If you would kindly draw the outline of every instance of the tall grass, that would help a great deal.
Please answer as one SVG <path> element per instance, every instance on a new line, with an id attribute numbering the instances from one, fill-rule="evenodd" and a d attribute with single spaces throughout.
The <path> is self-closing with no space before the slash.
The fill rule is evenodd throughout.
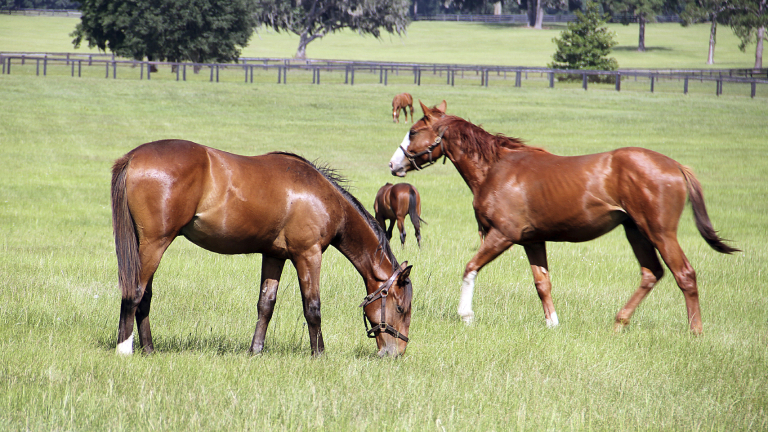
<path id="1" fill-rule="evenodd" d="M 744 97 L 559 90 L 395 85 L 293 85 L 81 79 L 0 75 L 0 276 L 0 430 L 176 430 L 199 429 L 272 430 L 762 430 L 767 428 L 768 322 L 765 282 L 768 232 L 766 103 Z M 373 343 L 365 337 L 359 307 L 365 289 L 353 267 L 333 248 L 324 255 L 321 289 L 326 355 L 312 361 L 294 271 L 287 265 L 264 354 L 252 358 L 246 353 L 255 323 L 260 256 L 217 256 L 178 238 L 166 253 L 156 276 L 152 318 L 157 355 L 126 358 L 114 356 L 119 300 L 109 214 L 110 163 L 138 144 L 162 138 L 183 138 L 244 155 L 284 149 L 327 162 L 350 177 L 353 194 L 371 208 L 376 189 L 392 179 L 385 165 L 408 127 L 391 123 L 390 97 L 403 90 L 432 105 L 446 98 L 449 112 L 559 154 L 572 155 L 640 145 L 665 153 L 697 171 L 715 227 L 745 252 L 729 257 L 707 248 L 685 211 L 678 237 L 699 276 L 705 333 L 699 338 L 688 334 L 683 296 L 668 275 L 640 307 L 626 333 L 611 334 L 613 317 L 639 283 L 637 264 L 620 229 L 590 243 L 548 245 L 555 303 L 562 325 L 547 330 L 522 249 L 516 246 L 479 273 L 475 305 L 477 323 L 467 328 L 455 314 L 463 267 L 479 246 L 468 189 L 450 164 L 434 166 L 405 178 L 421 192 L 425 225 L 421 250 L 413 242 L 393 247 L 398 258 L 412 263 L 415 292 L 411 342 L 404 358 L 379 360 Z"/>

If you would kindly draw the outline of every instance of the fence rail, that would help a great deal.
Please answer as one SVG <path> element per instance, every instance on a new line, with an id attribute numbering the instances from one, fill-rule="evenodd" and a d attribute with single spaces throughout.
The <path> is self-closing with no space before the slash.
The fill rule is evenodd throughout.
<path id="1" fill-rule="evenodd" d="M 648 83 L 650 92 L 654 92 L 659 83 L 676 81 L 681 83 L 683 93 L 688 94 L 690 82 L 710 83 L 714 85 L 716 95 L 723 95 L 723 83 L 749 87 L 751 97 L 755 98 L 759 85 L 761 90 L 768 88 L 768 69 L 735 69 L 669 70 L 625 69 L 614 71 L 569 70 L 532 67 L 510 66 L 347 61 L 341 60 L 303 60 L 276 58 L 240 58 L 237 63 L 224 63 L 154 62 L 122 59 L 109 54 L 48 53 L 26 53 L 0 52 L 3 74 L 10 74 L 20 67 L 27 71 L 34 64 L 35 75 L 47 76 L 49 68 L 56 67 L 60 75 L 63 65 L 72 77 L 82 77 L 84 67 L 104 71 L 104 78 L 118 79 L 118 69 L 122 78 L 130 70 L 139 70 L 138 79 L 152 79 L 158 68 L 170 68 L 177 81 L 188 81 L 188 69 L 197 74 L 204 69 L 209 82 L 219 82 L 222 71 L 226 72 L 230 78 L 235 70 L 241 74 L 240 82 L 253 83 L 255 75 L 271 74 L 278 84 L 288 84 L 289 74 L 298 82 L 307 82 L 311 73 L 312 84 L 320 85 L 322 76 L 330 75 L 330 81 L 339 83 L 343 74 L 343 84 L 355 85 L 356 75 L 364 74 L 367 83 L 374 83 L 377 76 L 379 84 L 388 85 L 393 78 L 398 84 L 409 83 L 412 75 L 414 85 L 422 85 L 422 78 L 428 78 L 427 84 L 496 86 L 514 81 L 514 87 L 522 87 L 523 81 L 536 80 L 554 89 L 556 82 L 569 81 L 581 81 L 581 86 L 585 91 L 593 83 L 612 84 L 617 92 L 622 90 L 622 83 L 644 81 Z"/>

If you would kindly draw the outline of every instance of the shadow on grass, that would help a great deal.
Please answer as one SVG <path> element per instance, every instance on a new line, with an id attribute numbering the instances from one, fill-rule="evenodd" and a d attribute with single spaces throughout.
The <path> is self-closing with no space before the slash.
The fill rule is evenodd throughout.
<path id="1" fill-rule="evenodd" d="M 612 48 L 613 51 L 631 52 L 633 51 L 638 52 L 638 46 L 617 46 Z M 646 45 L 645 52 L 651 52 L 656 51 L 660 52 L 667 51 L 672 51 L 672 48 L 664 47 L 647 47 Z"/>

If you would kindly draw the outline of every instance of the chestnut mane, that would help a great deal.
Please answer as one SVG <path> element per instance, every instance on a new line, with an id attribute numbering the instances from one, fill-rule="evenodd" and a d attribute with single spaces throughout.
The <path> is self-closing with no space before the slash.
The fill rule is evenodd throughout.
<path id="1" fill-rule="evenodd" d="M 534 151 L 548 153 L 547 151 L 541 148 L 528 146 L 520 138 L 509 137 L 502 134 L 493 134 L 489 133 L 482 128 L 468 121 L 456 116 L 446 115 L 438 120 L 432 127 L 437 130 L 445 130 L 444 136 L 459 146 L 466 152 L 471 155 L 476 155 L 490 162 L 495 162 L 499 160 L 502 149 L 525 151 Z"/>

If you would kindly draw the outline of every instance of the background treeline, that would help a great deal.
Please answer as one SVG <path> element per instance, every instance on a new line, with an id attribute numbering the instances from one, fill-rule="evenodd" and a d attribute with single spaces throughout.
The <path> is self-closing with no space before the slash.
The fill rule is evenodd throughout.
<path id="1" fill-rule="evenodd" d="M 0 9 L 79 9 L 79 2 L 67 0 L 0 0 Z"/>

